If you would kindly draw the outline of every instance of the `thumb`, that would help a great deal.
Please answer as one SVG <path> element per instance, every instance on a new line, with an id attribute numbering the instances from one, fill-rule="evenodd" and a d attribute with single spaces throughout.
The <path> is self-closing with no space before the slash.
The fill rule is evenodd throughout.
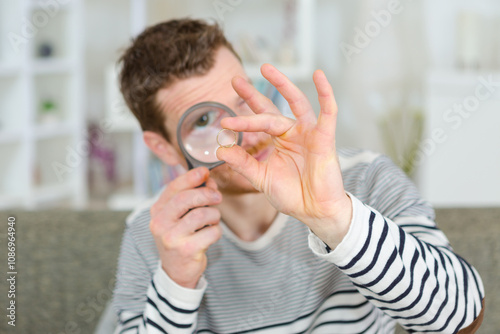
<path id="1" fill-rule="evenodd" d="M 242 148 L 236 145 L 230 148 L 219 147 L 216 152 L 217 158 L 224 161 L 228 164 L 230 168 L 246 178 L 257 190 L 261 191 L 260 183 L 261 177 L 262 163 L 259 162 Z"/>

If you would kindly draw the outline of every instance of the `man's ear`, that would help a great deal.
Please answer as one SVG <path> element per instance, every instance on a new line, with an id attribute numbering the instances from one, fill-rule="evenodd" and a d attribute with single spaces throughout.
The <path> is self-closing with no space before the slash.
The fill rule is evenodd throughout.
<path id="1" fill-rule="evenodd" d="M 163 136 L 157 133 L 150 131 L 143 131 L 143 138 L 145 143 L 152 152 L 164 163 L 173 166 L 182 163 L 182 161 L 179 154 L 173 145 L 166 140 Z"/>

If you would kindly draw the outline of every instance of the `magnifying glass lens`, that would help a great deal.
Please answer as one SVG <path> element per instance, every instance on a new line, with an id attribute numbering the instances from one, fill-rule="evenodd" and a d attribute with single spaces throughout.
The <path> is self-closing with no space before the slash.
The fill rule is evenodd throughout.
<path id="1" fill-rule="evenodd" d="M 216 139 L 219 132 L 222 129 L 220 123 L 221 119 L 232 116 L 225 110 L 214 106 L 205 106 L 192 111 L 184 120 L 182 123 L 180 131 L 181 139 L 185 149 L 190 156 L 199 161 L 207 163 L 217 162 L 216 151 L 219 146 Z M 229 141 L 234 139 L 233 136 Z"/>

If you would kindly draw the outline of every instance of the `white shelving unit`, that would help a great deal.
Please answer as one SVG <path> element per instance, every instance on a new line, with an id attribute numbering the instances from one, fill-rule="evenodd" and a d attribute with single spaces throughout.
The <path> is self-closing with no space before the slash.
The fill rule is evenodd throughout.
<path id="1" fill-rule="evenodd" d="M 265 62 L 272 63 L 292 80 L 297 82 L 311 79 L 314 68 L 315 22 L 315 16 L 316 0 L 282 0 L 222 1 L 186 0 L 181 2 L 172 0 L 160 1 L 154 0 L 149 2 L 155 9 L 147 12 L 148 24 L 156 23 L 167 19 L 189 17 L 216 20 L 224 29 L 227 37 L 243 58 L 245 69 L 252 80 L 262 80 L 259 67 Z M 252 55 L 260 59 L 253 61 L 247 55 Z"/>
<path id="2" fill-rule="evenodd" d="M 500 87 L 487 87 L 481 83 L 491 79 L 496 83 L 500 82 L 500 72 L 476 72 L 434 71 L 428 74 L 425 84 L 427 97 L 425 110 L 426 130 L 422 147 L 422 163 L 418 166 L 420 186 L 423 196 L 436 206 L 445 207 L 496 206 L 500 205 L 500 171 L 498 167 L 500 163 Z"/>
<path id="3" fill-rule="evenodd" d="M 271 1 L 258 0 L 250 2 L 242 2 L 221 17 L 215 8 L 215 2 L 200 0 L 175 1 L 171 0 L 130 0 L 130 35 L 135 36 L 143 31 L 146 26 L 170 19 L 188 16 L 207 19 L 215 19 L 223 26 L 230 41 L 236 44 L 242 34 L 257 36 L 265 36 L 271 45 L 279 47 L 281 45 L 273 44 L 282 37 L 285 27 L 284 11 L 287 0 Z M 113 209 L 130 209 L 151 195 L 149 168 L 151 154 L 143 142 L 141 130 L 137 123 L 129 120 L 113 122 L 114 126 L 109 136 L 128 141 L 128 148 L 133 147 L 129 165 L 132 165 L 132 184 L 128 187 L 120 189 L 109 198 L 108 206 Z M 274 64 L 294 81 L 310 80 L 313 70 L 314 30 L 314 18 L 315 0 L 297 0 L 293 11 L 296 33 L 293 39 L 293 62 L 281 63 L 274 58 L 264 60 Z M 107 74 L 108 86 L 108 114 L 113 114 L 112 105 L 121 98 L 116 87 L 116 74 L 110 69 Z M 247 73 L 254 81 L 263 80 L 260 71 L 260 64 L 244 62 Z M 266 21 L 265 26 L 255 22 L 256 18 Z M 268 14 L 263 18 L 263 12 Z"/>
<path id="4" fill-rule="evenodd" d="M 425 8 L 431 67 L 424 80 L 425 99 L 425 131 L 421 148 L 421 161 L 417 168 L 417 183 L 424 197 L 434 205 L 440 207 L 479 207 L 500 205 L 500 172 L 498 167 L 500 163 L 500 89 L 497 85 L 500 80 L 500 40 L 497 33 L 500 26 L 500 2 L 487 0 L 444 2 L 425 0 Z M 483 83 L 491 80 L 494 84 L 487 86 Z"/>
<path id="5" fill-rule="evenodd" d="M 49 6 L 44 1 L 28 0 L 11 1 L 0 0 L 0 184 L 0 209 L 19 207 L 30 209 L 49 207 L 64 204 L 77 208 L 85 205 L 87 195 L 85 175 L 86 159 L 84 154 L 72 156 L 70 152 L 78 152 L 85 143 L 84 103 L 83 27 L 82 23 L 83 7 L 82 0 L 74 0 Z"/>

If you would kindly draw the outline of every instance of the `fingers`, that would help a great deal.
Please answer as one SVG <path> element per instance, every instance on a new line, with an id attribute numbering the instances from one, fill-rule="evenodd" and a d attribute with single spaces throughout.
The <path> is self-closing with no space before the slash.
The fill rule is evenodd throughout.
<path id="1" fill-rule="evenodd" d="M 151 216 L 154 216 L 165 207 L 166 204 L 171 200 L 173 196 L 182 191 L 188 189 L 192 189 L 202 185 L 209 177 L 209 170 L 205 167 L 200 167 L 190 170 L 184 174 L 171 181 L 165 190 L 161 194 L 159 198 L 156 202 L 151 208 Z M 215 183 L 210 182 L 212 189 L 214 184 Z"/>
<path id="2" fill-rule="evenodd" d="M 186 236 L 194 234 L 202 230 L 205 226 L 209 226 L 219 224 L 221 217 L 220 211 L 213 207 L 199 207 L 188 212 L 179 222 L 177 228 L 183 231 L 181 234 Z"/>
<path id="3" fill-rule="evenodd" d="M 220 223 L 221 216 L 218 209 L 211 207 L 200 207 L 192 210 L 179 221 L 175 225 L 161 231 L 154 230 L 154 233 L 161 238 L 162 245 L 168 249 L 189 249 L 195 253 L 199 253 L 200 250 L 205 250 L 220 238 L 221 234 Z"/>
<path id="4" fill-rule="evenodd" d="M 205 186 L 208 188 L 215 190 L 219 189 L 218 188 L 217 184 L 214 179 L 213 179 L 209 177 L 205 183 Z"/>
<path id="5" fill-rule="evenodd" d="M 213 220 L 217 220 L 221 218 L 214 217 L 214 211 L 218 213 L 218 209 L 207 207 L 208 206 L 220 204 L 222 200 L 222 195 L 216 190 L 206 187 L 191 189 L 181 191 L 172 197 L 167 203 L 157 210 L 156 215 L 152 216 L 150 224 L 150 229 L 154 235 L 167 235 L 186 236 L 207 224 L 213 223 Z M 181 226 L 184 219 L 188 217 L 194 227 L 186 226 Z M 202 214 L 207 212 L 212 213 L 205 218 Z M 173 229 L 178 230 L 176 233 L 172 233 Z M 195 219 L 200 223 L 193 223 Z"/>
<path id="6" fill-rule="evenodd" d="M 222 197 L 221 193 L 216 190 L 205 187 L 200 188 L 185 190 L 175 195 L 165 206 L 164 210 L 166 219 L 177 220 L 184 216 L 190 210 L 195 208 L 220 204 Z"/>
<path id="7" fill-rule="evenodd" d="M 237 93 L 248 105 L 256 114 L 260 114 L 265 112 L 277 114 L 280 114 L 280 112 L 272 102 L 269 98 L 266 97 L 258 91 L 255 87 L 242 77 L 238 76 L 232 79 L 232 85 L 234 89 Z"/>
<path id="8" fill-rule="evenodd" d="M 261 68 L 261 73 L 281 94 L 285 98 L 297 120 L 304 122 L 316 122 L 316 116 L 305 94 L 298 88 L 283 74 L 270 64 L 264 64 Z"/>
<path id="9" fill-rule="evenodd" d="M 295 121 L 289 118 L 280 115 L 266 113 L 249 116 L 228 117 L 221 120 L 221 126 L 224 128 L 239 132 L 264 132 L 273 136 L 280 136 L 290 129 L 295 123 Z"/>
<path id="10" fill-rule="evenodd" d="M 334 144 L 335 140 L 335 133 L 338 109 L 334 96 L 332 88 L 325 75 L 321 70 L 318 70 L 314 73 L 313 78 L 318 95 L 318 100 L 321 108 L 316 129 L 324 136 L 328 143 Z"/>
<path id="11" fill-rule="evenodd" d="M 219 223 L 213 224 L 206 227 L 195 233 L 191 237 L 191 242 L 203 250 L 208 250 L 209 246 L 215 243 L 222 235 L 222 229 Z"/>
<path id="12" fill-rule="evenodd" d="M 234 147 L 228 148 L 219 147 L 216 152 L 218 159 L 226 162 L 232 169 L 246 178 L 257 190 L 261 191 L 261 187 L 257 180 L 264 179 L 260 177 L 261 173 L 263 167 L 261 163 L 260 163 L 243 149 L 239 146 L 232 146 Z"/>

